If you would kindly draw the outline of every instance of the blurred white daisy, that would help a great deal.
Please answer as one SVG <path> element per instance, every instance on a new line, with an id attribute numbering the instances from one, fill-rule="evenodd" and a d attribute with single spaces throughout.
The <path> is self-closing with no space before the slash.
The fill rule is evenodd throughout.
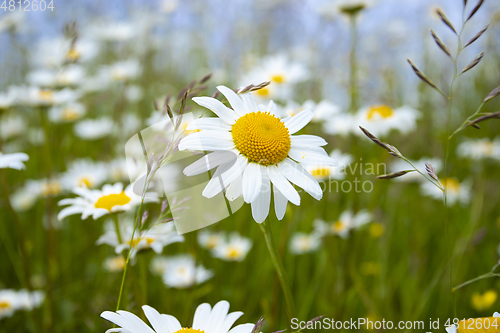
<path id="1" fill-rule="evenodd" d="M 284 54 L 279 54 L 265 57 L 260 62 L 258 66 L 250 71 L 242 80 L 242 86 L 246 86 L 250 84 L 258 84 L 268 80 L 272 83 L 268 86 L 253 93 L 256 98 L 265 100 L 274 99 L 280 99 L 285 100 L 291 97 L 294 85 L 308 79 L 309 73 L 305 66 L 301 63 L 292 61 Z"/>
<path id="2" fill-rule="evenodd" d="M 442 185 L 447 188 L 447 197 L 448 205 L 452 205 L 457 203 L 464 204 L 468 204 L 470 200 L 471 196 L 471 182 L 467 180 L 461 183 L 457 179 L 453 178 L 447 178 L 445 179 L 439 179 Z M 430 182 L 425 182 L 420 185 L 420 190 L 422 195 L 429 196 L 437 200 L 443 200 L 443 191 L 438 188 Z"/>
<path id="3" fill-rule="evenodd" d="M 321 244 L 321 238 L 315 231 L 309 234 L 301 232 L 297 232 L 291 236 L 290 242 L 289 249 L 291 253 L 298 255 L 313 252 L 317 250 Z"/>
<path id="4" fill-rule="evenodd" d="M 339 113 L 331 116 L 330 119 L 325 120 L 322 127 L 323 131 L 328 134 L 335 135 L 346 136 L 355 132 L 359 131 L 359 126 L 358 128 L 356 117 L 350 113 L 344 112 Z"/>
<path id="5" fill-rule="evenodd" d="M 77 159 L 69 163 L 68 169 L 61 177 L 61 183 L 64 188 L 70 190 L 74 189 L 76 187 L 85 187 L 90 189 L 100 185 L 108 178 L 108 171 L 104 163 L 99 162 L 95 162 L 89 159 Z"/>
<path id="6" fill-rule="evenodd" d="M 75 86 L 80 84 L 84 79 L 85 75 L 85 71 L 81 66 L 77 65 L 73 65 L 71 66 L 67 66 L 60 70 L 43 69 L 39 69 L 28 73 L 27 78 L 28 82 L 36 86 L 47 87 L 54 87 Z"/>
<path id="7" fill-rule="evenodd" d="M 118 272 L 122 271 L 125 267 L 126 263 L 124 256 L 120 255 L 115 256 L 106 258 L 103 264 L 104 267 L 107 271 L 112 272 Z"/>
<path id="8" fill-rule="evenodd" d="M 215 248 L 220 244 L 223 242 L 224 237 L 224 233 L 222 232 L 213 232 L 206 229 L 203 229 L 198 232 L 197 239 L 200 246 L 206 249 L 211 250 Z"/>
<path id="9" fill-rule="evenodd" d="M 113 185 L 107 184 L 102 187 L 102 190 L 93 190 L 82 187 L 73 188 L 73 192 L 79 196 L 75 198 L 69 198 L 59 201 L 58 206 L 69 206 L 62 209 L 57 216 L 59 220 L 71 215 L 80 214 L 83 221 L 90 216 L 95 220 L 107 214 L 129 210 L 141 202 L 141 198 L 133 193 L 133 184 L 131 184 L 124 189 L 122 183 L 116 183 Z"/>
<path id="10" fill-rule="evenodd" d="M 104 41 L 109 42 L 123 42 L 129 40 L 133 38 L 137 35 L 137 31 L 133 25 L 129 22 L 120 22 L 100 21 L 102 22 L 97 22 L 88 27 L 87 33 L 96 40 Z"/>
<path id="11" fill-rule="evenodd" d="M 35 204 L 39 197 L 38 193 L 33 193 L 27 190 L 26 191 L 26 187 L 21 187 L 12 193 L 11 198 L 10 196 L 12 207 L 17 211 L 23 212 L 32 208 Z"/>
<path id="12" fill-rule="evenodd" d="M 138 60 L 134 59 L 129 60 L 117 62 L 111 65 L 101 67 L 100 71 L 98 75 L 103 78 L 107 78 L 112 81 L 129 81 L 134 79 L 141 74 L 142 70 L 141 64 Z"/>
<path id="13" fill-rule="evenodd" d="M 179 255 L 167 257 L 159 256 L 154 258 L 151 263 L 151 270 L 155 273 L 161 275 L 163 281 L 166 286 L 180 289 L 203 283 L 212 277 L 214 274 L 212 270 L 208 270 L 200 264 L 196 265 L 195 259 L 190 255 Z"/>
<path id="14" fill-rule="evenodd" d="M 356 126 L 361 126 L 365 128 L 377 137 L 386 136 L 393 129 L 405 134 L 413 131 L 416 127 L 416 122 L 420 115 L 420 112 L 416 110 L 406 106 L 394 109 L 386 105 L 373 105 L 359 110 L 355 117 Z M 362 136 L 363 132 L 358 129 L 355 133 Z"/>
<path id="15" fill-rule="evenodd" d="M 26 16 L 26 12 L 19 10 L 20 11 L 16 10 L 6 13 L 4 13 L 0 18 L 0 33 L 6 31 L 10 30 L 17 31 L 24 26 L 25 26 Z"/>
<path id="16" fill-rule="evenodd" d="M 54 106 L 50 109 L 48 115 L 50 120 L 55 123 L 72 122 L 78 120 L 83 117 L 86 113 L 86 108 L 83 104 L 79 103 L 70 103 L 70 104 Z"/>
<path id="17" fill-rule="evenodd" d="M 345 239 L 349 237 L 350 231 L 359 228 L 364 225 L 368 223 L 372 220 L 372 214 L 365 210 L 362 210 L 355 214 L 350 210 L 342 212 L 338 220 L 328 223 L 320 219 L 314 220 L 314 227 L 317 234 L 322 236 L 331 234 L 332 235 L 336 235 L 340 237 Z"/>
<path id="18" fill-rule="evenodd" d="M 35 46 L 35 51 L 31 57 L 31 61 L 33 68 L 37 68 L 58 69 L 66 63 L 74 63 L 72 62 L 84 63 L 95 58 L 99 51 L 99 46 L 94 40 L 87 38 L 79 38 L 74 41 L 70 39 L 55 37 L 57 38 L 41 39 L 39 43 Z"/>
<path id="19" fill-rule="evenodd" d="M 336 149 L 331 152 L 329 156 L 338 163 L 336 166 L 313 166 L 315 165 L 306 166 L 306 169 L 316 180 L 321 181 L 327 179 L 336 179 L 340 180 L 345 178 L 346 174 L 346 169 L 348 165 L 352 162 L 352 156 L 348 154 L 344 154 L 338 149 Z"/>
<path id="20" fill-rule="evenodd" d="M 0 136 L 3 140 L 7 140 L 25 133 L 26 129 L 26 124 L 24 119 L 21 115 L 17 114 L 13 114 L 6 116 L 2 117 L 0 124 Z"/>
<path id="21" fill-rule="evenodd" d="M 18 170 L 25 169 L 25 166 L 23 162 L 25 162 L 29 159 L 28 155 L 24 153 L 20 153 L 4 154 L 0 151 L 0 169 L 5 168 L 10 168 Z"/>
<path id="22" fill-rule="evenodd" d="M 473 139 L 461 142 L 457 148 L 457 155 L 463 158 L 469 158 L 473 160 L 477 160 L 489 158 L 497 160 L 500 160 L 500 137 L 496 137 L 493 141 L 488 138 Z"/>
<path id="23" fill-rule="evenodd" d="M 107 332 L 142 333 L 252 333 L 255 324 L 240 324 L 231 329 L 234 324 L 243 314 L 243 312 L 235 312 L 229 313 L 230 304 L 226 301 L 220 301 L 211 308 L 210 304 L 206 303 L 200 304 L 197 308 L 194 315 L 192 326 L 188 328 L 181 326 L 180 322 L 172 315 L 161 314 L 152 307 L 145 305 L 142 308 L 153 329 L 152 329 L 137 316 L 129 312 L 120 310 L 116 312 L 105 311 L 100 316 L 120 327 L 108 330 Z"/>
<path id="24" fill-rule="evenodd" d="M 15 311 L 22 310 L 26 310 L 28 311 L 40 306 L 44 300 L 44 293 L 41 291 L 36 291 L 30 292 L 26 290 L 21 290 L 17 291 L 10 289 L 4 289 L 0 291 L 0 319 L 5 317 L 9 317 L 13 315 Z"/>
<path id="25" fill-rule="evenodd" d="M 0 93 L 0 110 L 5 110 L 10 108 L 14 105 L 17 100 L 18 94 L 18 89 L 16 86 L 12 86 L 5 92 Z"/>
<path id="26" fill-rule="evenodd" d="M 425 164 L 428 163 L 432 165 L 435 169 L 438 174 L 442 169 L 442 163 L 440 159 L 428 157 L 423 157 L 415 161 L 411 160 L 414 166 L 425 174 L 426 172 L 426 168 Z M 390 164 L 388 172 L 384 171 L 383 173 L 392 173 L 405 170 L 411 170 L 412 168 L 407 162 L 401 159 L 397 159 Z M 422 181 L 427 181 L 422 175 L 417 172 L 410 172 L 403 176 L 392 179 L 395 181 L 409 182 Z"/>
<path id="27" fill-rule="evenodd" d="M 323 194 L 318 182 L 301 165 L 335 166 L 336 162 L 320 147 L 327 144 L 325 140 L 317 136 L 303 135 L 291 136 L 307 125 L 314 115 L 311 111 L 302 111 L 298 115 L 281 120 L 276 114 L 276 105 L 271 101 L 266 109 L 259 109 L 251 95 L 247 94 L 238 95 L 227 87 L 219 86 L 219 91 L 227 98 L 233 109 L 228 108 L 216 99 L 208 97 L 192 98 L 196 103 L 213 111 L 219 117 L 215 118 L 200 118 L 193 121 L 186 129 L 190 130 L 199 129 L 198 133 L 191 134 L 182 139 L 179 145 L 179 150 L 215 151 L 184 169 L 185 175 L 192 176 L 205 172 L 218 166 L 212 178 L 203 191 L 202 195 L 210 199 L 227 187 L 226 195 L 230 201 L 243 195 L 244 201 L 251 204 L 253 217 L 257 223 L 263 222 L 269 213 L 272 183 L 273 187 L 276 216 L 281 220 L 285 213 L 288 201 L 300 206 L 300 196 L 290 182 L 302 188 L 317 200 L 321 199 Z"/>
<path id="28" fill-rule="evenodd" d="M 314 115 L 311 121 L 314 122 L 319 122 L 328 120 L 332 117 L 340 113 L 340 108 L 327 100 L 324 100 L 318 103 L 311 100 L 307 100 L 301 105 L 293 101 L 288 101 L 287 105 L 285 106 L 284 111 L 286 116 L 293 116 L 304 110 L 312 111 Z"/>
<path id="29" fill-rule="evenodd" d="M 144 95 L 143 91 L 141 87 L 137 85 L 128 85 L 125 89 L 124 94 L 127 101 L 132 102 L 138 102 Z"/>
<path id="30" fill-rule="evenodd" d="M 217 258 L 228 261 L 243 261 L 251 248 L 253 243 L 251 239 L 243 237 L 236 232 L 232 232 L 228 235 L 227 239 L 225 238 L 211 250 L 212 255 Z"/>
<path id="31" fill-rule="evenodd" d="M 176 233 L 174 222 L 158 223 L 148 229 L 140 231 L 136 230 L 135 232 L 133 241 L 131 242 L 134 226 L 133 227 L 134 221 L 125 221 L 120 224 L 120 233 L 121 243 L 115 229 L 113 221 L 108 221 L 105 226 L 105 232 L 96 242 L 97 245 L 105 244 L 114 247 L 117 254 L 121 254 L 123 250 L 129 250 L 131 243 L 133 250 L 132 255 L 135 255 L 138 251 L 151 249 L 158 254 L 162 253 L 164 247 L 170 244 L 184 241 L 184 237 Z"/>
<path id="32" fill-rule="evenodd" d="M 81 96 L 80 92 L 66 88 L 62 90 L 56 90 L 40 88 L 40 87 L 31 86 L 29 87 L 16 87 L 16 93 L 20 104 L 33 107 L 44 106 L 50 106 L 60 104 L 65 104 L 74 102 Z"/>
<path id="33" fill-rule="evenodd" d="M 94 140 L 101 139 L 111 134 L 113 127 L 113 122 L 110 118 L 104 117 L 96 119 L 86 119 L 79 122 L 75 124 L 74 129 L 75 135 L 82 139 L 87 140 Z"/>

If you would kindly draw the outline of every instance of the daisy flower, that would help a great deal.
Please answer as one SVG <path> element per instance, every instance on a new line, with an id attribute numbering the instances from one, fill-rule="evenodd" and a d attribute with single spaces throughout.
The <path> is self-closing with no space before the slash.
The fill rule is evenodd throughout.
<path id="1" fill-rule="evenodd" d="M 129 312 L 120 310 L 116 312 L 105 311 L 100 316 L 120 327 L 106 331 L 110 332 L 141 333 L 251 333 L 255 325 L 250 323 L 237 325 L 231 329 L 236 320 L 240 318 L 243 312 L 236 312 L 228 313 L 230 305 L 227 301 L 220 301 L 212 307 L 207 303 L 200 304 L 195 311 L 193 322 L 191 327 L 182 327 L 179 321 L 172 315 L 161 314 L 152 307 L 145 305 L 142 308 L 153 329 L 151 328 L 138 317 Z"/>
<path id="2" fill-rule="evenodd" d="M 0 110 L 4 110 L 8 109 L 14 105 L 18 98 L 18 93 L 17 87 L 13 86 L 11 86 L 8 90 L 7 92 L 1 93 L 0 94 Z M 6 120 L 2 120 L 2 125 L 3 123 Z"/>
<path id="3" fill-rule="evenodd" d="M 123 42 L 131 39 L 136 36 L 137 32 L 133 25 L 129 22 L 106 22 L 102 21 L 94 24 L 88 28 L 88 34 L 97 40 L 109 42 Z"/>
<path id="4" fill-rule="evenodd" d="M 287 116 L 293 116 L 304 110 L 308 110 L 313 112 L 314 116 L 311 121 L 314 122 L 319 122 L 331 119 L 332 116 L 337 115 L 340 111 L 339 107 L 327 100 L 324 100 L 318 103 L 311 100 L 307 100 L 301 105 L 293 101 L 288 102 L 284 109 Z"/>
<path id="5" fill-rule="evenodd" d="M 63 104 L 75 102 L 79 98 L 81 94 L 79 92 L 66 88 L 62 90 L 55 90 L 30 86 L 32 87 L 18 87 L 17 89 L 18 99 L 20 104 L 32 107 L 46 106 L 50 106 L 59 104 Z"/>
<path id="6" fill-rule="evenodd" d="M 23 25 L 25 22 L 27 16 L 25 12 L 23 11 L 16 11 L 16 10 L 11 12 L 3 14 L 1 18 L 0 19 L 0 33 L 11 29 L 15 31 L 18 30 L 23 27 Z"/>
<path id="7" fill-rule="evenodd" d="M 161 275 L 163 281 L 166 286 L 180 289 L 185 288 L 200 284 L 210 279 L 214 275 L 213 271 L 207 269 L 201 265 L 196 265 L 195 259 L 190 255 L 185 255 L 181 254 L 181 255 L 166 257 L 156 257 L 151 262 L 151 270 L 156 274 Z"/>
<path id="8" fill-rule="evenodd" d="M 135 232 L 133 241 L 131 242 L 134 227 L 133 226 L 134 222 L 132 221 L 125 222 L 120 224 L 120 236 L 122 241 L 120 242 L 114 226 L 113 221 L 108 221 L 105 227 L 105 232 L 96 242 L 97 245 L 106 244 L 115 248 L 115 253 L 120 254 L 124 250 L 128 250 L 132 242 L 133 254 L 134 255 L 141 250 L 151 249 L 158 254 L 162 253 L 164 247 L 170 244 L 184 241 L 184 237 L 176 233 L 174 222 L 159 223 L 148 229 Z"/>
<path id="9" fill-rule="evenodd" d="M 95 41 L 87 38 L 79 38 L 75 41 L 70 39 L 57 37 L 56 38 L 42 39 L 37 45 L 30 60 L 32 64 L 33 68 L 40 68 L 57 69 L 66 64 L 75 62 L 82 63 L 87 62 L 95 58 L 99 51 L 99 46 Z"/>
<path id="10" fill-rule="evenodd" d="M 26 125 L 25 121 L 22 116 L 21 117 L 19 114 L 2 117 L 0 124 L 0 136 L 3 140 L 7 140 L 25 133 L 26 129 Z M 1 110 L 1 105 L 0 108 Z"/>
<path id="11" fill-rule="evenodd" d="M 471 327 L 471 331 L 481 331 L 481 329 L 472 329 L 473 327 L 476 328 L 482 327 L 484 331 L 488 331 L 483 327 L 491 327 L 491 331 L 496 331 L 496 326 L 500 317 L 500 313 L 496 312 L 490 317 L 478 318 L 474 318 L 464 319 L 458 322 L 458 324 L 454 324 L 450 326 L 445 327 L 447 333 L 457 333 L 459 328 L 461 332 L 466 331 L 465 327 Z"/>
<path id="12" fill-rule="evenodd" d="M 449 206 L 457 203 L 464 204 L 468 204 L 470 200 L 471 196 L 471 184 L 469 180 L 467 180 L 461 183 L 455 178 L 448 178 L 444 179 L 440 179 L 442 185 L 447 188 L 447 199 Z M 443 191 L 438 188 L 433 184 L 429 182 L 425 182 L 420 185 L 420 191 L 422 195 L 431 197 L 437 200 L 443 200 Z"/>
<path id="13" fill-rule="evenodd" d="M 26 290 L 21 290 L 17 291 L 10 289 L 0 290 L 0 319 L 12 316 L 15 311 L 22 310 L 31 310 L 36 307 L 40 306 L 44 299 L 44 293 L 41 291 L 37 291 L 29 292 Z"/>
<path id="14" fill-rule="evenodd" d="M 134 79 L 140 75 L 142 70 L 139 60 L 134 59 L 129 60 L 117 62 L 111 65 L 102 67 L 98 75 L 100 76 L 109 78 L 111 81 L 115 81 L 119 82 L 124 81 L 129 81 Z"/>
<path id="15" fill-rule="evenodd" d="M 477 160 L 489 158 L 497 160 L 500 160 L 500 137 L 498 137 L 493 140 L 487 138 L 475 139 L 468 140 L 463 142 L 458 145 L 457 150 L 457 156 L 464 158 L 469 158 L 473 160 Z"/>
<path id="16" fill-rule="evenodd" d="M 313 232 L 309 234 L 300 232 L 298 232 L 291 236 L 290 245 L 289 249 L 291 253 L 298 255 L 313 252 L 317 250 L 321 244 L 321 238 L 317 233 Z"/>
<path id="17" fill-rule="evenodd" d="M 323 122 L 322 128 L 323 132 L 331 135 L 335 135 L 346 136 L 350 134 L 357 133 L 359 130 L 355 116 L 346 112 L 342 112 L 333 116 Z"/>
<path id="18" fill-rule="evenodd" d="M 52 107 L 49 111 L 48 115 L 50 120 L 55 123 L 63 123 L 72 122 L 78 120 L 83 117 L 86 113 L 86 108 L 83 104 L 77 103 L 71 103 L 66 105 L 60 105 Z"/>
<path id="19" fill-rule="evenodd" d="M 288 99 L 292 94 L 294 85 L 308 79 L 309 75 L 308 71 L 302 63 L 290 61 L 286 55 L 280 54 L 278 55 L 268 56 L 262 59 L 260 66 L 253 69 L 248 73 L 242 81 L 242 85 L 246 86 L 250 84 L 254 84 L 270 80 L 271 84 L 253 93 L 256 98 L 265 100 L 274 99 Z"/>
<path id="20" fill-rule="evenodd" d="M 77 85 L 84 80 L 85 74 L 83 67 L 76 65 L 63 68 L 62 70 L 40 69 L 28 73 L 27 78 L 28 82 L 36 86 L 49 87 L 56 87 L 73 86 Z"/>
<path id="21" fill-rule="evenodd" d="M 372 106 L 366 107 L 359 110 L 355 117 L 356 125 L 364 127 L 377 137 L 386 136 L 393 129 L 405 134 L 413 131 L 416 127 L 416 122 L 420 115 L 419 111 L 406 106 L 394 109 L 386 105 L 374 105 Z M 359 129 L 355 132 L 359 135 L 364 135 Z"/>
<path id="22" fill-rule="evenodd" d="M 126 263 L 124 256 L 120 255 L 116 256 L 106 258 L 103 264 L 104 269 L 110 272 L 118 272 L 122 271 L 125 267 Z"/>
<path id="23" fill-rule="evenodd" d="M 206 229 L 205 229 L 198 231 L 197 239 L 200 246 L 206 249 L 211 250 L 215 248 L 220 244 L 223 242 L 223 232 L 212 232 Z"/>
<path id="24" fill-rule="evenodd" d="M 96 163 L 89 159 L 79 159 L 71 162 L 68 169 L 61 177 L 62 186 L 66 189 L 72 190 L 76 187 L 94 188 L 104 182 L 108 176 L 108 171 L 106 167 L 103 163 Z"/>
<path id="25" fill-rule="evenodd" d="M 330 158 L 321 146 L 327 145 L 326 141 L 320 137 L 309 135 L 292 135 L 299 131 L 313 118 L 312 111 L 304 111 L 293 117 L 288 117 L 282 120 L 277 116 L 275 103 L 271 101 L 266 108 L 262 104 L 259 108 L 250 94 L 244 94 L 240 96 L 227 87 L 219 86 L 219 91 L 226 97 L 233 109 L 228 108 L 216 99 L 208 97 L 192 98 L 196 103 L 213 111 L 219 117 L 215 118 L 202 118 L 194 120 L 186 129 L 190 130 L 199 129 L 198 133 L 191 134 L 181 140 L 178 150 L 191 150 L 214 151 L 183 170 L 186 176 L 197 175 L 219 166 L 202 193 L 206 198 L 212 198 L 226 188 L 228 200 L 233 200 L 243 194 L 244 201 L 251 204 L 253 218 L 259 223 L 263 222 L 269 213 L 272 183 L 276 216 L 281 220 L 284 215 L 288 201 L 300 206 L 300 196 L 290 182 L 302 188 L 317 200 L 321 199 L 323 194 L 318 182 L 301 165 L 335 166 L 336 162 Z M 209 159 L 215 163 L 207 163 Z"/>
<path id="26" fill-rule="evenodd" d="M 441 171 L 442 167 L 442 163 L 440 159 L 428 157 L 423 157 L 418 160 L 410 160 L 416 168 L 425 173 L 426 168 L 425 164 L 428 163 L 432 165 L 435 169 L 437 174 Z M 403 176 L 392 179 L 395 181 L 408 182 L 416 182 L 427 181 L 424 177 L 417 172 L 410 172 Z M 389 165 L 389 173 L 392 173 L 405 170 L 412 170 L 411 166 L 405 161 L 401 159 L 397 159 Z M 388 172 L 382 172 L 385 174 Z"/>
<path id="27" fill-rule="evenodd" d="M 346 174 L 346 169 L 348 165 L 352 162 L 352 156 L 348 154 L 343 154 L 339 149 L 335 149 L 329 155 L 333 160 L 337 161 L 338 165 L 336 166 L 318 166 L 312 165 L 306 166 L 306 169 L 316 180 L 321 181 L 327 179 L 336 179 L 340 180 L 345 178 Z"/>
<path id="28" fill-rule="evenodd" d="M 69 198 L 59 201 L 58 206 L 69 206 L 62 209 L 58 215 L 58 219 L 61 220 L 70 215 L 81 214 L 81 219 L 84 220 L 91 216 L 95 220 L 105 215 L 122 211 L 127 211 L 141 202 L 141 198 L 133 193 L 133 184 L 128 185 L 124 190 L 122 183 L 116 183 L 113 185 L 107 184 L 103 186 L 101 190 L 93 190 L 82 187 L 73 188 L 73 192 L 79 196 L 75 198 Z"/>
<path id="29" fill-rule="evenodd" d="M 236 232 L 233 232 L 228 235 L 228 239 L 223 239 L 218 245 L 213 248 L 211 252 L 214 257 L 224 260 L 229 261 L 240 261 L 244 260 L 247 254 L 252 246 L 252 240 L 248 238 L 243 237 Z"/>
<path id="30" fill-rule="evenodd" d="M 23 162 L 25 162 L 29 159 L 28 155 L 24 153 L 20 153 L 4 154 L 0 151 L 0 169 L 5 168 L 10 168 L 18 170 L 25 169 L 25 166 Z"/>
<path id="31" fill-rule="evenodd" d="M 78 122 L 74 127 L 74 131 L 75 135 L 82 139 L 87 140 L 96 140 L 101 139 L 111 134 L 113 127 L 113 122 L 110 118 L 102 117 L 98 119 L 88 119 Z"/>
<path id="32" fill-rule="evenodd" d="M 349 210 L 342 213 L 337 221 L 331 223 L 327 223 L 319 219 L 315 220 L 314 223 L 315 230 L 318 234 L 322 236 L 330 234 L 337 235 L 345 240 L 349 237 L 350 231 L 358 228 L 368 223 L 372 220 L 372 216 L 368 211 L 364 210 L 359 211 L 358 213 L 354 214 Z"/>

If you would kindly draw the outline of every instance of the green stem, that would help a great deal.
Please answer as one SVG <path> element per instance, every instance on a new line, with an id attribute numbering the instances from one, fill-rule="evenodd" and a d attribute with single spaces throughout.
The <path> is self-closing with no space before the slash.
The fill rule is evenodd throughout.
<path id="1" fill-rule="evenodd" d="M 117 238 L 120 245 L 121 243 L 122 245 L 123 241 L 121 234 L 119 222 L 118 215 L 115 213 L 113 214 L 112 215 L 114 223 L 115 231 L 117 235 Z"/>
<path id="2" fill-rule="evenodd" d="M 259 225 L 264 235 L 266 242 L 272 261 L 277 273 L 281 286 L 284 295 L 287 311 L 289 321 L 289 325 L 291 325 L 292 318 L 296 318 L 295 306 L 289 282 L 282 262 L 277 252 L 274 242 L 271 227 L 268 223 L 268 219 Z"/>
<path id="3" fill-rule="evenodd" d="M 452 292 L 455 292 L 456 290 L 461 288 L 469 284 L 482 279 L 494 277 L 500 277 L 500 274 L 494 272 L 499 265 L 498 264 L 494 266 L 490 272 L 479 276 L 473 279 L 467 281 L 453 288 L 452 287 Z"/>
<path id="4" fill-rule="evenodd" d="M 350 109 L 351 113 L 355 113 L 358 107 L 357 102 L 357 58 L 356 54 L 357 42 L 357 23 L 356 25 L 357 14 L 354 13 L 349 15 L 350 22 L 351 36 L 350 64 Z"/>

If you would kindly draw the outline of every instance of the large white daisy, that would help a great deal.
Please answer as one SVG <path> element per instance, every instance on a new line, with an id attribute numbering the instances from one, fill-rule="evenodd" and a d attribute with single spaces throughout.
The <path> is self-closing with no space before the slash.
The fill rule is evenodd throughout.
<path id="1" fill-rule="evenodd" d="M 58 216 L 59 221 L 70 215 L 81 214 L 82 221 L 92 215 L 94 220 L 111 213 L 130 210 L 131 208 L 140 203 L 141 198 L 133 193 L 133 183 L 124 189 L 122 183 L 117 183 L 113 185 L 105 184 L 101 190 L 91 190 L 84 187 L 74 187 L 73 192 L 79 196 L 75 198 L 69 198 L 59 201 L 58 205 L 63 206 L 70 205 L 61 210 Z"/>
<path id="2" fill-rule="evenodd" d="M 335 166 L 336 162 L 330 158 L 322 147 L 328 143 L 324 139 L 311 135 L 293 135 L 304 127 L 314 116 L 313 112 L 305 110 L 295 116 L 280 119 L 276 112 L 276 106 L 272 101 L 266 106 L 258 106 L 250 94 L 239 95 L 225 86 L 219 86 L 218 90 L 226 97 L 232 108 L 227 107 L 216 99 L 209 97 L 192 98 L 198 104 L 209 109 L 216 114 L 219 118 L 199 118 L 190 123 L 187 130 L 197 129 L 202 131 L 186 136 L 179 144 L 179 150 L 213 151 L 186 168 L 183 172 L 188 176 L 196 175 L 218 167 L 202 194 L 208 198 L 212 198 L 226 188 L 226 195 L 230 201 L 242 195 L 244 200 L 252 205 L 252 215 L 259 224 L 265 220 L 269 212 L 272 185 L 276 215 L 279 219 L 283 219 L 288 201 L 300 206 L 300 197 L 297 191 L 290 183 L 299 186 L 316 199 L 320 200 L 323 194 L 320 186 L 314 178 L 302 165 Z"/>
<path id="3" fill-rule="evenodd" d="M 230 305 L 227 301 L 220 301 L 212 307 L 207 303 L 200 304 L 197 308 L 194 315 L 193 323 L 191 328 L 182 327 L 180 323 L 173 315 L 161 314 L 153 308 L 147 305 L 142 308 L 153 329 L 152 329 L 137 316 L 127 311 L 121 311 L 114 312 L 106 311 L 101 314 L 101 317 L 116 324 L 119 328 L 109 329 L 107 332 L 146 333 L 246 333 L 251 333 L 255 324 L 241 324 L 231 329 L 236 320 L 243 315 L 243 312 L 236 312 L 228 313 Z"/>

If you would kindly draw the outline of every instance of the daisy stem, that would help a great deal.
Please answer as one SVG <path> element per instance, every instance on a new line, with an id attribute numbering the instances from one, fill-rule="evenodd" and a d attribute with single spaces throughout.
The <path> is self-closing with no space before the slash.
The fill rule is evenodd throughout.
<path id="1" fill-rule="evenodd" d="M 278 276 L 284 296 L 286 305 L 289 322 L 288 324 L 291 325 L 292 319 L 296 317 L 295 307 L 293 297 L 291 291 L 290 285 L 282 262 L 275 247 L 271 227 L 268 223 L 268 219 L 259 225 L 264 235 L 269 252 L 274 266 L 278 275 Z"/>
<path id="2" fill-rule="evenodd" d="M 115 213 L 116 214 L 112 214 L 113 219 L 114 223 L 115 231 L 117 235 L 117 237 L 119 244 L 123 244 L 123 241 L 120 230 L 119 221 L 117 214 Z"/>
<path id="3" fill-rule="evenodd" d="M 353 114 L 357 108 L 357 58 L 356 54 L 357 44 L 357 14 L 350 14 L 349 17 L 350 21 L 351 37 L 350 64 L 350 80 L 349 84 L 350 84 L 349 88 L 350 92 L 350 110 Z"/>

